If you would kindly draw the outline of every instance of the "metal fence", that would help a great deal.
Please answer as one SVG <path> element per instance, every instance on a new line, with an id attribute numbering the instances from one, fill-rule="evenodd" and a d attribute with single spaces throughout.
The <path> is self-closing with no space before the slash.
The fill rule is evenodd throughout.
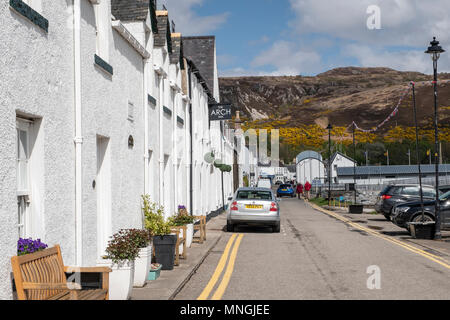
<path id="1" fill-rule="evenodd" d="M 413 178 L 400 180 L 396 180 L 385 182 L 385 185 L 390 184 L 419 184 L 419 181 L 418 176 L 417 178 Z M 427 185 L 435 186 L 435 181 L 436 181 L 435 177 L 429 177 L 425 178 L 422 178 L 422 184 Z M 450 185 L 450 176 L 441 176 L 439 179 L 439 185 Z"/>

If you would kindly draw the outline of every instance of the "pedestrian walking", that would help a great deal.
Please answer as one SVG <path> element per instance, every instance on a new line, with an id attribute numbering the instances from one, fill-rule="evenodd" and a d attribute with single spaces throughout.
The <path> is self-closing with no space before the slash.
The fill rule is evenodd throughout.
<path id="1" fill-rule="evenodd" d="M 301 199 L 301 196 L 303 196 L 303 186 L 300 182 L 297 186 L 296 190 L 298 197 L 298 199 Z"/>
<path id="2" fill-rule="evenodd" d="M 312 185 L 308 182 L 310 181 L 306 181 L 305 185 L 304 186 L 306 192 L 306 196 L 309 201 L 310 198 L 310 191 L 312 187 Z"/>

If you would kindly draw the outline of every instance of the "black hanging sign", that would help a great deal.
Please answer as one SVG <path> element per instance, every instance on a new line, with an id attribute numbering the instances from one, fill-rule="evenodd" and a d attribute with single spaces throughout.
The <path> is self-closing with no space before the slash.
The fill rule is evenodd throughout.
<path id="1" fill-rule="evenodd" d="M 231 104 L 213 104 L 209 105 L 209 119 L 210 121 L 231 120 L 232 118 L 232 109 Z"/>

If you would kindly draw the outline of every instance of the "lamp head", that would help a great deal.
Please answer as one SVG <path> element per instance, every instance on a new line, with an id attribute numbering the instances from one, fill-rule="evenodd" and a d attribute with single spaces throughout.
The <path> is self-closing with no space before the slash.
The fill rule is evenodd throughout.
<path id="1" fill-rule="evenodd" d="M 445 52 L 445 50 L 440 46 L 439 45 L 439 41 L 436 40 L 436 37 L 433 37 L 433 41 L 429 42 L 431 46 L 429 46 L 427 51 L 425 51 L 425 53 L 430 54 L 433 61 L 437 61 L 440 57 L 440 54 Z"/>

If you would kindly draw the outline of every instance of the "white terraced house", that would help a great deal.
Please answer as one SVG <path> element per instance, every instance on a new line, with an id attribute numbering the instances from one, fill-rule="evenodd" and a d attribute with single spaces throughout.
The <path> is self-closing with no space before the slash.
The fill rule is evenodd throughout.
<path id="1" fill-rule="evenodd" d="M 157 11 L 152 0 L 12 0 L 0 2 L 0 52 L 0 103 L 2 107 L 0 155 L 0 300 L 13 298 L 10 257 L 16 255 L 18 237 L 39 238 L 50 246 L 61 245 L 64 262 L 68 265 L 89 266 L 96 265 L 103 254 L 110 236 L 121 228 L 142 228 L 141 195 L 149 194 L 152 200 L 164 205 L 166 216 L 174 215 L 178 205 L 185 205 L 190 213 L 197 215 L 210 213 L 221 208 L 233 191 L 233 172 L 223 174 L 203 157 L 212 150 L 225 164 L 233 165 L 234 150 L 233 139 L 225 122 L 208 122 L 208 104 L 219 102 L 219 93 L 215 41 L 214 37 L 199 38 L 208 41 L 207 52 L 199 56 L 195 38 L 185 38 L 180 34 L 171 31 L 168 11 Z M 205 65 L 202 56 L 208 57 Z"/>

